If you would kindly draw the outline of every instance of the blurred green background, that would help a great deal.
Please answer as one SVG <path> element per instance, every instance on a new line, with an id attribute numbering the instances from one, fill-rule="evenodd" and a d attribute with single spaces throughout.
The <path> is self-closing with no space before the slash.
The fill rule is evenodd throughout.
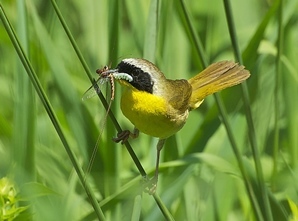
<path id="1" fill-rule="evenodd" d="M 297 220 L 298 186 L 298 105 L 297 101 L 298 89 L 298 45 L 298 4 L 297 0 L 203 1 L 137 0 L 57 1 L 58 7 L 86 63 L 87 70 L 83 68 L 84 60 L 78 58 L 77 54 L 58 18 L 51 1 L 35 0 L 2 1 L 1 2 L 1 17 L 3 22 L 5 12 L 27 57 L 44 92 L 42 102 L 31 82 L 8 35 L 8 28 L 0 24 L 0 179 L 4 178 L 0 186 L 13 190 L 10 195 L 1 188 L 0 193 L 0 220 L 97 220 L 136 220 Z M 168 139 L 162 153 L 162 159 L 157 193 L 154 197 L 142 192 L 142 179 L 130 155 L 122 145 L 111 142 L 117 133 L 100 100 L 95 97 L 83 102 L 81 98 L 91 84 L 87 74 L 90 69 L 95 79 L 95 70 L 106 65 L 114 67 L 125 57 L 144 57 L 155 63 L 168 79 L 189 78 L 200 72 L 208 64 L 222 60 L 240 60 L 252 74 L 245 85 L 225 90 L 216 96 L 209 96 L 198 110 L 193 111 L 183 129 L 174 136 Z M 130 142 L 146 172 L 151 176 L 155 165 L 157 140 L 141 133 L 139 138 Z M 123 116 L 119 107 L 121 87 L 116 84 L 116 96 L 111 108 L 122 128 L 132 130 L 133 126 Z M 89 188 L 83 186 L 75 169 L 74 163 L 85 171 Z M 87 195 L 89 189 L 99 203 L 100 209 L 95 206 Z M 98 148 L 91 170 L 87 169 L 95 147 Z M 59 125 L 50 120 L 51 109 L 58 120 Z M 230 37 L 229 29 L 236 32 L 237 40 Z M 67 146 L 69 146 L 76 158 L 72 161 Z M 45 110 L 47 98 L 51 106 L 50 111 Z M 224 113 L 218 108 L 220 103 L 224 103 Z M 248 94 L 250 99 L 244 102 Z"/>

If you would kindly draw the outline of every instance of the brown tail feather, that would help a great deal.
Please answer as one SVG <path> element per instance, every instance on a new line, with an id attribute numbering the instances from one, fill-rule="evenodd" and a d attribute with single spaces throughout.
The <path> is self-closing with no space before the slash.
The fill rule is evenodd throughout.
<path id="1" fill-rule="evenodd" d="M 190 100 L 190 108 L 193 109 L 197 108 L 202 102 L 205 97 L 209 95 L 229 87 L 239 84 L 248 78 L 250 75 L 249 71 L 245 70 L 245 67 L 231 61 L 222 61 L 213 64 L 209 66 L 199 74 L 188 80 L 192 87 L 192 94 Z"/>

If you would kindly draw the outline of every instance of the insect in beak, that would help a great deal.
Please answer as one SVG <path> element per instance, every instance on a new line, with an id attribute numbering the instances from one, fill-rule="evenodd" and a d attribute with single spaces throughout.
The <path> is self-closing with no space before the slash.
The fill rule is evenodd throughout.
<path id="1" fill-rule="evenodd" d="M 108 82 L 110 82 L 111 90 L 111 100 L 114 100 L 115 94 L 115 85 L 114 80 L 116 79 L 121 80 L 125 80 L 130 82 L 133 81 L 133 77 L 126 73 L 120 73 L 119 74 L 118 69 L 109 69 L 109 67 L 107 66 L 105 66 L 101 69 L 97 69 L 96 72 L 99 76 L 99 77 L 92 86 L 90 86 L 84 94 L 82 99 L 83 101 L 87 99 L 89 99 L 98 94 L 101 92 L 101 86 Z"/>

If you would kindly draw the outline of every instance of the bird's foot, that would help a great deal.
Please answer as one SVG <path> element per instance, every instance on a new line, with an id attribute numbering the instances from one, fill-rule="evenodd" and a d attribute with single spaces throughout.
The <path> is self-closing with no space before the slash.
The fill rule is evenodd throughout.
<path id="1" fill-rule="evenodd" d="M 124 130 L 122 131 L 118 133 L 117 132 L 117 137 L 112 139 L 114 140 L 113 141 L 117 143 L 121 142 L 121 144 L 123 144 L 129 139 L 131 132 L 128 130 Z"/>
<path id="2" fill-rule="evenodd" d="M 121 142 L 121 144 L 123 144 L 131 137 L 133 139 L 137 138 L 139 134 L 138 128 L 137 130 L 136 127 L 133 131 L 133 132 L 128 131 L 130 130 L 124 130 L 120 132 L 119 131 L 116 138 L 113 138 L 113 141 L 117 143 Z"/>

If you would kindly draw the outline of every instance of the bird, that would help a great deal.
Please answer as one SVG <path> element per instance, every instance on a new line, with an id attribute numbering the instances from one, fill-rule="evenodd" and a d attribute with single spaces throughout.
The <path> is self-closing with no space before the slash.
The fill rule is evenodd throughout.
<path id="1" fill-rule="evenodd" d="M 227 88 L 241 83 L 250 77 L 250 72 L 243 66 L 231 61 L 221 61 L 213 63 L 201 72 L 188 80 L 184 79 L 171 80 L 166 78 L 164 74 L 152 63 L 146 59 L 138 58 L 127 58 L 120 61 L 114 70 L 106 70 L 110 73 L 117 73 L 121 76 L 129 76 L 115 79 L 126 89 L 122 92 L 120 108 L 123 114 L 134 126 L 133 132 L 126 130 L 119 132 L 113 140 L 117 142 L 125 143 L 129 137 L 134 138 L 139 136 L 139 131 L 146 134 L 159 139 L 156 147 L 157 151 L 154 177 L 150 180 L 149 193 L 154 194 L 156 190 L 158 178 L 158 171 L 161 151 L 167 138 L 178 132 L 185 124 L 190 112 L 199 107 L 207 96 Z"/>

